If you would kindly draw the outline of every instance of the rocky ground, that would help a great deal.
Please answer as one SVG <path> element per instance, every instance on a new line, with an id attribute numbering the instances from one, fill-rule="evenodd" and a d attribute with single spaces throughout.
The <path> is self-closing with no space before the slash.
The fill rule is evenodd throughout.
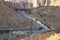
<path id="1" fill-rule="evenodd" d="M 34 34 L 34 33 L 30 35 L 27 37 L 20 39 L 21 40 L 29 40 L 27 39 L 32 40 L 60 40 L 60 31 L 55 31 L 51 30 L 53 31 L 49 31 L 38 34 Z"/>
<path id="2" fill-rule="evenodd" d="M 0 34 L 0 40 L 60 40 L 60 30 L 49 30 L 51 31 L 47 31 L 40 33 L 34 34 L 36 33 L 26 34 L 21 35 L 23 34 L 14 34 L 8 33 Z"/>
<path id="3" fill-rule="evenodd" d="M 37 29 L 41 27 L 41 26 L 34 22 L 30 19 L 24 16 L 24 15 L 23 11 L 19 11 L 17 12 L 15 11 L 3 4 L 3 1 L 0 6 L 0 30 L 4 30 L 2 29 L 6 30 L 4 29 L 9 30 L 18 30 L 25 29 L 23 30 L 28 29 L 32 28 L 31 27 L 31 24 L 33 29 Z M 37 26 L 39 27 L 36 27 Z"/>

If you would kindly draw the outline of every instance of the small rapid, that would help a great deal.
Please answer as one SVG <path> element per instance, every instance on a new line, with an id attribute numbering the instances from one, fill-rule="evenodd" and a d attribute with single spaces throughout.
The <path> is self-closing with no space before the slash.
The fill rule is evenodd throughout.
<path id="1" fill-rule="evenodd" d="M 48 30 L 50 30 L 47 26 L 39 21 L 36 22 L 41 25 L 43 28 L 43 29 Z"/>

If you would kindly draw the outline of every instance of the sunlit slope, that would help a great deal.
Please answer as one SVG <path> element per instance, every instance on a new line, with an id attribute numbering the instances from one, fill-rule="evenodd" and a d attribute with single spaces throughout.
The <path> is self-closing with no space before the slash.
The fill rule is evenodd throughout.
<path id="1" fill-rule="evenodd" d="M 60 0 L 51 0 L 50 6 L 60 6 Z"/>

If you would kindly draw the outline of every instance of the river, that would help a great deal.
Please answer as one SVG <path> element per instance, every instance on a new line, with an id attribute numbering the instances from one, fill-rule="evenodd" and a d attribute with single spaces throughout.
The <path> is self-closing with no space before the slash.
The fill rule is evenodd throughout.
<path id="1" fill-rule="evenodd" d="M 24 12 L 23 11 L 23 16 L 25 16 L 27 18 L 31 19 L 38 24 L 44 28 L 40 30 L 25 30 L 18 32 L 20 31 L 14 32 L 12 33 L 19 33 L 20 35 L 20 33 L 24 34 L 33 33 L 40 33 L 51 29 L 49 28 L 48 27 L 48 26 L 40 21 L 35 19 L 35 18 L 28 15 Z"/>

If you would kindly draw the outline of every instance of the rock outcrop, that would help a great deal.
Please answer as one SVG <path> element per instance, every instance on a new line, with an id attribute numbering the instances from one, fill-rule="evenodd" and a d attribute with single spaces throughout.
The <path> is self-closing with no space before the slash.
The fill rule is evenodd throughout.
<path id="1" fill-rule="evenodd" d="M 50 6 L 60 6 L 60 0 L 51 0 Z"/>
<path id="2" fill-rule="evenodd" d="M 32 21 L 33 24 L 31 24 L 31 20 L 31 19 L 26 18 L 23 13 L 23 11 L 16 12 L 10 8 L 5 5 L 4 5 L 3 1 L 1 2 L 0 3 L 0 30 L 18 30 L 25 29 L 23 30 L 27 29 L 31 29 L 31 25 L 32 25 L 33 30 L 34 29 L 37 29 L 41 26 L 36 23 Z M 29 20 L 30 20 L 30 21 L 29 22 Z M 36 27 L 37 26 L 39 27 Z"/>

